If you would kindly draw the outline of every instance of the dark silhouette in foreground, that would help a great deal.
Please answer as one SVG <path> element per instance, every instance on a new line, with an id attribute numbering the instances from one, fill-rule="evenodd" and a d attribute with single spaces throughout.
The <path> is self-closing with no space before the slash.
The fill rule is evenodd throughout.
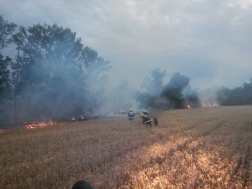
<path id="1" fill-rule="evenodd" d="M 87 182 L 83 180 L 81 180 L 77 182 L 73 185 L 72 189 L 93 189 L 93 187 Z"/>

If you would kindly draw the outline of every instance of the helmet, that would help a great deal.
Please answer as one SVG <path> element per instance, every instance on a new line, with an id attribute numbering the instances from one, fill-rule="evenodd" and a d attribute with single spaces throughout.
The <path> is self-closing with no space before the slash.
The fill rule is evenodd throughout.
<path id="1" fill-rule="evenodd" d="M 148 115 L 148 112 L 145 110 L 144 109 L 142 114 L 147 115 Z"/>
<path id="2" fill-rule="evenodd" d="M 133 111 L 132 107 L 130 110 L 131 111 Z"/>
<path id="3" fill-rule="evenodd" d="M 148 115 L 147 111 L 144 111 L 143 113 L 144 115 Z"/>

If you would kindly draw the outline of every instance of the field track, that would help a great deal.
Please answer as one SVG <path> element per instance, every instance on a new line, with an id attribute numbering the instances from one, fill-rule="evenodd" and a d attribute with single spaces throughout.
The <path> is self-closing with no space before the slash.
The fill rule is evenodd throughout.
<path id="1" fill-rule="evenodd" d="M 163 117 L 159 119 L 159 126 L 150 128 L 142 125 L 142 120 L 138 117 L 132 122 L 128 121 L 127 117 L 120 117 L 71 123 L 46 127 L 41 129 L 23 130 L 12 130 L 0 134 L 0 188 L 7 189 L 49 189 L 57 188 L 70 189 L 75 182 L 82 179 L 89 181 L 97 189 L 111 189 L 115 188 L 126 189 L 141 189 L 190 188 L 252 188 L 252 106 L 238 106 L 236 107 L 223 107 L 201 108 L 189 110 L 177 110 L 164 112 Z"/>

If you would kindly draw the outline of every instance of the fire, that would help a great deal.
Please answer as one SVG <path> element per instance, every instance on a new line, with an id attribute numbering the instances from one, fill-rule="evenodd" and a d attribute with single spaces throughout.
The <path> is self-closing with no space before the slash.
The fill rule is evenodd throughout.
<path id="1" fill-rule="evenodd" d="M 191 106 L 189 104 L 187 105 L 188 109 L 191 109 Z"/>
<path id="2" fill-rule="evenodd" d="M 128 113 L 124 110 L 119 110 L 121 111 L 117 111 L 115 112 L 110 114 L 111 116 L 116 115 L 117 115 L 120 114 L 118 115 L 122 114 L 126 114 Z"/>
<path id="3" fill-rule="evenodd" d="M 2 129 L 0 129 L 0 133 L 4 133 L 4 130 Z"/>
<path id="4" fill-rule="evenodd" d="M 77 119 L 73 117 L 72 120 L 75 121 Z"/>
<path id="5" fill-rule="evenodd" d="M 119 112 L 120 114 L 125 113 L 127 113 L 123 110 L 120 110 Z"/>
<path id="6" fill-rule="evenodd" d="M 40 128 L 48 126 L 56 125 L 57 123 L 52 121 L 50 118 L 49 122 L 41 122 L 37 123 L 27 124 L 27 122 L 25 122 L 25 125 L 27 129 L 31 129 Z"/>
<path id="7" fill-rule="evenodd" d="M 83 120 L 85 119 L 83 116 L 79 117 Z"/>

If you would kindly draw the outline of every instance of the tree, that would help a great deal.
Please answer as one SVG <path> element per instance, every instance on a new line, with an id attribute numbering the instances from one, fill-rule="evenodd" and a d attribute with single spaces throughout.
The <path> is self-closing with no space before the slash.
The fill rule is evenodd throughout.
<path id="1" fill-rule="evenodd" d="M 244 83 L 243 86 L 234 88 L 235 89 L 230 89 L 223 87 L 218 90 L 217 95 L 217 99 L 220 105 L 247 105 L 252 104 L 252 77 L 250 80 L 250 83 Z"/>
<path id="2" fill-rule="evenodd" d="M 246 81 L 243 85 L 243 89 L 244 97 L 245 99 L 244 104 L 252 104 L 252 78 L 250 78 L 250 83 L 246 83 Z"/>
<path id="3" fill-rule="evenodd" d="M 14 35 L 14 40 L 20 50 L 21 58 L 20 56 L 19 75 L 20 79 L 18 88 L 20 89 L 19 92 L 26 103 L 26 110 L 30 110 L 29 114 L 38 119 L 41 117 L 46 118 L 54 117 L 55 118 L 69 117 L 75 114 L 84 114 L 89 110 L 91 102 L 88 101 L 90 92 L 90 84 L 93 80 L 87 79 L 92 76 L 96 76 L 108 68 L 108 62 L 99 57 L 96 51 L 88 47 L 84 47 L 81 41 L 81 38 L 76 38 L 76 33 L 67 28 L 65 29 L 56 25 L 39 24 L 26 28 L 21 26 L 18 33 Z"/>
<path id="4" fill-rule="evenodd" d="M 188 86 L 190 80 L 188 77 L 181 75 L 179 74 L 181 73 L 175 73 L 172 77 L 169 82 L 165 87 L 162 94 L 173 104 L 175 108 L 181 108 L 183 107 L 183 103 L 185 100 L 183 96 L 182 91 L 186 86 Z"/>
<path id="5" fill-rule="evenodd" d="M 16 27 L 16 25 L 12 23 L 8 23 L 7 21 L 3 19 L 3 16 L 0 16 L 0 50 L 6 47 L 7 47 L 7 45 L 11 43 L 13 39 L 12 40 L 12 35 Z"/>
<path id="6" fill-rule="evenodd" d="M 185 99 L 187 102 L 188 103 L 190 104 L 199 105 L 200 101 L 199 103 L 199 98 L 198 94 L 194 88 L 194 91 L 191 87 L 191 86 L 188 85 L 188 86 L 184 88 L 183 93 L 183 95 Z"/>
<path id="7" fill-rule="evenodd" d="M 1 102 L 6 99 L 10 97 L 11 90 L 10 79 L 10 72 L 8 68 L 9 63 L 10 65 L 11 59 L 8 57 L 4 58 L 2 54 L 0 52 L 0 102 Z"/>
<path id="8" fill-rule="evenodd" d="M 135 92 L 134 97 L 138 103 L 138 108 L 141 109 L 155 108 L 156 106 L 155 100 L 158 98 L 151 95 L 147 92 L 142 92 L 142 93 L 138 91 L 139 92 Z"/>
<path id="9" fill-rule="evenodd" d="M 228 105 L 229 102 L 230 104 L 230 99 L 229 99 L 231 94 L 231 90 L 225 87 L 221 87 L 217 92 L 217 100 L 220 105 Z"/>
<path id="10" fill-rule="evenodd" d="M 3 16 L 0 16 L 0 102 L 8 97 L 9 97 L 11 91 L 10 78 L 10 74 L 9 67 L 12 60 L 8 57 L 9 56 L 5 57 L 1 54 L 1 50 L 9 45 L 12 41 L 12 35 L 16 27 L 16 25 L 12 23 L 10 23 L 3 19 Z"/>
<path id="11" fill-rule="evenodd" d="M 4 20 L 2 16 L 0 16 L 0 109 L 1 115 L 0 113 L 2 123 L 3 123 L 10 119 L 10 107 L 13 105 L 9 103 L 12 98 L 12 93 L 13 91 L 11 83 L 10 67 L 13 62 L 11 58 L 7 56 L 5 58 L 2 53 L 1 54 L 2 49 L 6 48 L 12 41 L 12 35 L 16 27 L 16 25 L 12 23 L 10 23 L 5 20 Z"/>
<path id="12" fill-rule="evenodd" d="M 165 77 L 166 73 L 166 71 L 161 72 L 160 69 L 155 69 L 151 71 L 151 77 L 145 77 L 145 78 L 141 86 L 141 88 L 145 88 L 149 94 L 156 97 L 160 95 L 161 95 L 163 88 L 163 78 Z"/>
<path id="13" fill-rule="evenodd" d="M 175 73 L 170 80 L 168 84 L 168 87 L 183 89 L 187 86 L 188 86 L 190 79 L 186 76 L 182 75 L 179 73 Z"/>

